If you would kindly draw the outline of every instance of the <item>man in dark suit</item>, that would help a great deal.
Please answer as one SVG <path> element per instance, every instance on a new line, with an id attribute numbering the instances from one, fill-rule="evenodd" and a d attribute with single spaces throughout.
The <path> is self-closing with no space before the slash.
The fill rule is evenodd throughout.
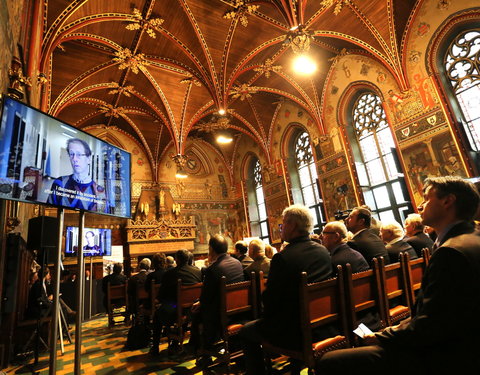
<path id="1" fill-rule="evenodd" d="M 169 325 L 174 322 L 176 316 L 177 286 L 178 279 L 182 280 L 182 285 L 191 285 L 201 282 L 201 271 L 196 267 L 188 264 L 189 256 L 189 251 L 181 249 L 176 252 L 176 267 L 169 270 L 164 273 L 158 295 L 158 299 L 160 303 L 160 307 L 155 311 L 153 329 L 152 347 L 150 353 L 154 355 L 159 354 L 159 345 L 161 336 L 162 328 Z"/>
<path id="2" fill-rule="evenodd" d="M 403 228 L 399 223 L 395 221 L 390 221 L 382 224 L 381 229 L 381 239 L 385 242 L 387 251 L 389 255 L 390 261 L 392 263 L 398 262 L 401 260 L 399 258 L 401 253 L 405 252 L 409 254 L 410 259 L 416 259 L 418 258 L 417 254 L 413 248 L 408 243 L 403 240 L 404 234 Z"/>
<path id="3" fill-rule="evenodd" d="M 332 267 L 329 253 L 325 247 L 311 240 L 309 235 L 313 227 L 313 217 L 306 206 L 294 205 L 283 210 L 283 223 L 281 235 L 282 240 L 289 243 L 281 252 L 275 254 L 271 262 L 268 280 L 263 294 L 264 312 L 263 318 L 247 323 L 240 332 L 244 345 L 244 351 L 246 359 L 247 374 L 265 374 L 265 368 L 263 354 L 260 343 L 265 340 L 281 346 L 297 348 L 301 343 L 302 337 L 299 320 L 299 288 L 301 273 L 306 271 L 309 283 L 325 280 L 332 275 Z"/>
<path id="4" fill-rule="evenodd" d="M 383 374 L 465 374 L 480 366 L 480 345 L 478 339 L 480 332 L 480 245 L 480 239 L 471 221 L 479 205 L 480 197 L 473 184 L 457 177 L 449 177 L 426 178 L 424 189 L 424 200 L 418 208 L 424 224 L 433 227 L 438 234 L 438 248 L 432 255 L 428 266 L 424 274 L 416 305 L 416 313 L 412 319 L 378 333 L 367 335 L 364 341 L 368 346 L 353 349 L 339 350 L 325 354 L 318 363 L 317 370 L 324 375 L 350 373 L 370 375 Z"/>
<path id="5" fill-rule="evenodd" d="M 140 261 L 139 266 L 139 272 L 131 277 L 128 282 L 127 292 L 129 300 L 129 313 L 136 315 L 138 314 L 138 307 L 144 303 L 148 303 L 148 299 L 138 299 L 138 289 L 145 289 L 145 284 L 147 279 L 148 271 L 150 268 L 151 262 L 149 258 L 145 258 Z"/>
<path id="6" fill-rule="evenodd" d="M 418 214 L 409 214 L 405 221 L 405 226 L 406 236 L 405 241 L 411 245 L 417 253 L 418 257 L 422 257 L 422 248 L 428 248 L 431 252 L 433 245 L 433 241 L 424 231 L 425 226 L 423 225 L 421 216 Z"/>
<path id="7" fill-rule="evenodd" d="M 219 320 L 220 288 L 220 281 L 222 276 L 225 276 L 227 284 L 244 281 L 243 267 L 239 261 L 227 253 L 228 247 L 228 242 L 220 235 L 213 235 L 209 241 L 209 265 L 204 271 L 204 277 L 200 300 L 192 306 L 192 325 L 190 343 L 193 348 L 198 350 L 202 344 L 207 349 L 212 349 L 212 346 L 219 336 L 220 330 Z M 198 366 L 202 366 L 208 363 L 212 359 L 207 357 L 200 357 L 197 361 Z M 200 337 L 200 323 L 204 327 Z"/>
<path id="8" fill-rule="evenodd" d="M 358 251 L 362 254 L 371 266 L 373 258 L 383 256 L 387 265 L 389 263 L 389 259 L 387 251 L 381 239 L 370 230 L 371 222 L 371 211 L 361 207 L 356 207 L 351 211 L 349 215 L 345 220 L 346 227 L 353 235 L 352 239 L 347 243 L 349 247 Z"/>
<path id="9" fill-rule="evenodd" d="M 357 251 L 352 249 L 346 244 L 347 230 L 344 224 L 338 221 L 334 221 L 326 224 L 322 232 L 322 243 L 328 250 L 330 252 L 333 269 L 335 272 L 338 265 L 344 266 L 348 263 L 350 264 L 353 273 L 364 271 L 369 269 L 368 263 L 365 259 L 362 254 Z"/>
<path id="10" fill-rule="evenodd" d="M 247 253 L 247 252 L 249 248 L 246 242 L 244 241 L 237 241 L 234 246 L 234 251 L 233 256 L 241 262 L 242 266 L 244 269 L 250 265 L 254 261 Z"/>

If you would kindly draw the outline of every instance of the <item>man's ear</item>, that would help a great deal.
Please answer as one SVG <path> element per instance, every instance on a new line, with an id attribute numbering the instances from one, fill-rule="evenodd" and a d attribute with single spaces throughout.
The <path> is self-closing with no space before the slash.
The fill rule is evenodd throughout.
<path id="1" fill-rule="evenodd" d="M 453 194 L 447 194 L 443 199 L 443 204 L 445 208 L 450 208 L 455 205 L 456 201 L 456 196 Z"/>

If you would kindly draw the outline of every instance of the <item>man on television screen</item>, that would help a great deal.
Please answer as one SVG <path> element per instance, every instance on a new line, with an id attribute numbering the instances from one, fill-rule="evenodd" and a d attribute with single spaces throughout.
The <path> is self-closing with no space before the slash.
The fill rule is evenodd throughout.
<path id="1" fill-rule="evenodd" d="M 99 212 L 107 212 L 105 189 L 92 180 L 90 172 L 91 156 L 92 152 L 87 142 L 77 138 L 72 138 L 67 141 L 67 151 L 74 174 L 59 177 L 54 181 L 51 187 L 51 192 L 47 200 L 48 204 Z"/>
<path id="2" fill-rule="evenodd" d="M 87 244 L 83 247 L 84 253 L 84 254 L 93 255 L 101 255 L 101 247 L 96 244 L 95 241 L 95 233 L 92 231 L 87 231 L 85 235 L 85 237 Z"/>

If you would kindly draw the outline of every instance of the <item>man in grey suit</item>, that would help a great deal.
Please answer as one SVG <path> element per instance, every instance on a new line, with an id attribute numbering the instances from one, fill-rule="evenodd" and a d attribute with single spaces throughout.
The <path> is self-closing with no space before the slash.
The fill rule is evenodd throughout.
<path id="1" fill-rule="evenodd" d="M 387 251 L 381 239 L 370 230 L 372 216 L 370 211 L 361 207 L 356 207 L 351 211 L 349 215 L 345 220 L 346 227 L 353 235 L 352 239 L 347 244 L 352 248 L 360 252 L 371 266 L 372 264 L 373 258 L 383 256 L 387 265 L 389 263 L 389 259 Z"/>
<path id="2" fill-rule="evenodd" d="M 433 254 L 425 271 L 416 304 L 416 312 L 411 320 L 364 337 L 364 342 L 367 346 L 330 352 L 324 355 L 317 365 L 318 372 L 324 375 L 353 373 L 357 375 L 404 374 L 464 374 L 471 373 L 471 369 L 480 368 L 480 344 L 478 338 L 480 334 L 480 246 L 480 237 L 475 233 L 472 221 L 480 201 L 480 197 L 474 185 L 458 177 L 449 177 L 426 178 L 424 189 L 424 200 L 418 208 L 424 224 L 433 227 L 438 234 L 438 248 Z"/>

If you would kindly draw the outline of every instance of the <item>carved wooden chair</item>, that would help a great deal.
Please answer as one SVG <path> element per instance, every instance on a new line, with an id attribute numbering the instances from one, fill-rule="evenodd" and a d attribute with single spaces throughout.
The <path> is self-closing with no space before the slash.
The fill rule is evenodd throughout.
<path id="1" fill-rule="evenodd" d="M 346 348 L 350 346 L 349 336 L 346 332 L 348 328 L 347 321 L 347 316 L 345 308 L 345 293 L 343 271 L 342 267 L 338 265 L 338 273 L 337 277 L 317 283 L 308 284 L 307 275 L 304 271 L 301 276 L 300 291 L 300 316 L 301 332 L 303 333 L 302 346 L 297 350 L 276 346 L 268 342 L 261 343 L 267 354 L 272 354 L 283 355 L 303 362 L 308 368 L 309 375 L 314 373 L 315 363 L 326 352 L 338 349 Z M 334 337 L 330 337 L 317 342 L 314 341 L 313 334 L 314 330 L 328 325 L 334 325 L 339 328 L 340 334 Z"/>
<path id="2" fill-rule="evenodd" d="M 410 300 L 408 297 L 408 286 L 404 272 L 404 259 L 403 254 L 400 257 L 400 262 L 398 262 L 386 265 L 383 256 L 378 259 L 381 284 L 382 299 L 385 305 L 384 309 L 386 313 L 386 325 L 389 326 L 396 324 L 400 321 L 410 316 L 411 310 Z"/>
<path id="3" fill-rule="evenodd" d="M 180 346 L 180 350 L 183 350 L 183 344 L 185 333 L 185 329 L 188 322 L 188 310 L 200 297 L 202 287 L 203 283 L 198 283 L 190 285 L 182 285 L 182 279 L 177 279 L 177 299 L 176 303 L 177 309 L 175 322 L 172 326 L 168 327 L 166 333 L 169 340 L 176 340 Z"/>
<path id="4" fill-rule="evenodd" d="M 366 317 L 372 318 L 372 323 L 378 324 L 378 327 L 373 327 L 366 324 L 371 329 L 382 328 L 386 327 L 386 317 L 385 306 L 382 295 L 378 261 L 375 257 L 373 260 L 373 268 L 369 270 L 357 273 L 352 273 L 351 267 L 348 263 L 345 268 L 346 304 L 348 331 L 351 344 L 355 346 L 359 345 L 357 338 L 353 332 L 362 321 Z"/>
<path id="5" fill-rule="evenodd" d="M 116 317 L 121 316 L 125 318 L 125 313 L 128 309 L 127 284 L 117 285 L 113 286 L 108 282 L 107 289 L 107 310 L 109 325 L 111 327 L 120 322 L 115 320 Z"/>

